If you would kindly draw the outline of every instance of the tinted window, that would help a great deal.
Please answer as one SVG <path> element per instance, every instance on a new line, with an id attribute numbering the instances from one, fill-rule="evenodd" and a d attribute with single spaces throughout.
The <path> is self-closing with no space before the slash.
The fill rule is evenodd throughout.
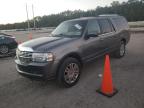
<path id="1" fill-rule="evenodd" d="M 125 28 L 129 28 L 128 27 L 127 21 L 123 18 L 112 18 L 113 21 L 118 29 L 121 30 Z"/>
<path id="2" fill-rule="evenodd" d="M 88 34 L 96 34 L 96 35 L 100 33 L 100 28 L 98 23 L 97 20 L 90 20 L 88 23 Z"/>
<path id="3" fill-rule="evenodd" d="M 108 21 L 110 20 L 104 19 L 99 19 L 99 22 L 101 27 L 102 33 L 108 33 L 113 31 L 113 28 L 110 22 Z"/>

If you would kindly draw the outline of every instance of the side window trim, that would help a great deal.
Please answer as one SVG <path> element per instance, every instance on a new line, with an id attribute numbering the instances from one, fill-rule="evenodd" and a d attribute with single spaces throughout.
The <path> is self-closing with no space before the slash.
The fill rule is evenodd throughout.
<path id="1" fill-rule="evenodd" d="M 111 26 L 112 32 L 116 32 L 116 30 L 113 24 L 112 23 L 112 22 L 109 18 L 108 20 Z"/>
<path id="2" fill-rule="evenodd" d="M 99 19 L 97 20 L 100 28 L 100 34 L 99 35 L 103 34 L 102 33 L 102 27 L 99 21 L 101 19 Z"/>

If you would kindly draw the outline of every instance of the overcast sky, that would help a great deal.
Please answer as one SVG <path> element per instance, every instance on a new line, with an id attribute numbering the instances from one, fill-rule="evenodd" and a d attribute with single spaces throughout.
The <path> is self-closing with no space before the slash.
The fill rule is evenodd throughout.
<path id="1" fill-rule="evenodd" d="M 75 10 L 79 9 L 84 10 L 97 8 L 95 7 L 100 6 L 110 5 L 111 2 L 115 0 L 1 0 L 0 3 L 0 24 L 12 23 L 17 22 L 25 21 L 27 17 L 26 16 L 26 2 L 27 4 L 27 5 L 29 13 L 29 19 L 32 19 L 32 3 L 34 6 L 35 16 L 39 16 L 52 14 L 53 13 L 58 13 L 67 10 Z M 119 0 L 121 2 L 126 1 L 128 0 Z"/>

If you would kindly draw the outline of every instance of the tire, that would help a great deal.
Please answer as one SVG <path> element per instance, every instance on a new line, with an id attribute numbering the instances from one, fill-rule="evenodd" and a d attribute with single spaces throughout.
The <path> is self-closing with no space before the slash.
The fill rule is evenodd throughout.
<path id="1" fill-rule="evenodd" d="M 119 49 L 115 51 L 113 55 L 115 56 L 113 57 L 119 58 L 123 58 L 121 57 L 125 56 L 126 49 L 126 45 L 124 41 L 121 41 L 121 43 Z"/>
<path id="2" fill-rule="evenodd" d="M 7 55 L 9 52 L 9 47 L 6 45 L 0 45 L 0 54 L 3 55 Z"/>
<path id="3" fill-rule="evenodd" d="M 71 57 L 67 58 L 66 58 L 60 66 L 57 77 L 57 80 L 60 86 L 67 87 L 67 88 L 70 87 L 74 86 L 78 81 L 80 77 L 81 71 L 81 66 L 80 62 L 76 59 Z"/>

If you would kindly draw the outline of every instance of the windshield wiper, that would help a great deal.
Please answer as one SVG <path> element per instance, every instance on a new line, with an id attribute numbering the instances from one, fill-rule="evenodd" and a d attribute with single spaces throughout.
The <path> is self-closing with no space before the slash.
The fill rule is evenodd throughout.
<path id="1" fill-rule="evenodd" d="M 51 34 L 51 36 L 56 37 L 60 37 L 73 38 L 78 38 L 78 36 L 68 35 L 64 34 L 60 33 L 62 34 Z"/>

